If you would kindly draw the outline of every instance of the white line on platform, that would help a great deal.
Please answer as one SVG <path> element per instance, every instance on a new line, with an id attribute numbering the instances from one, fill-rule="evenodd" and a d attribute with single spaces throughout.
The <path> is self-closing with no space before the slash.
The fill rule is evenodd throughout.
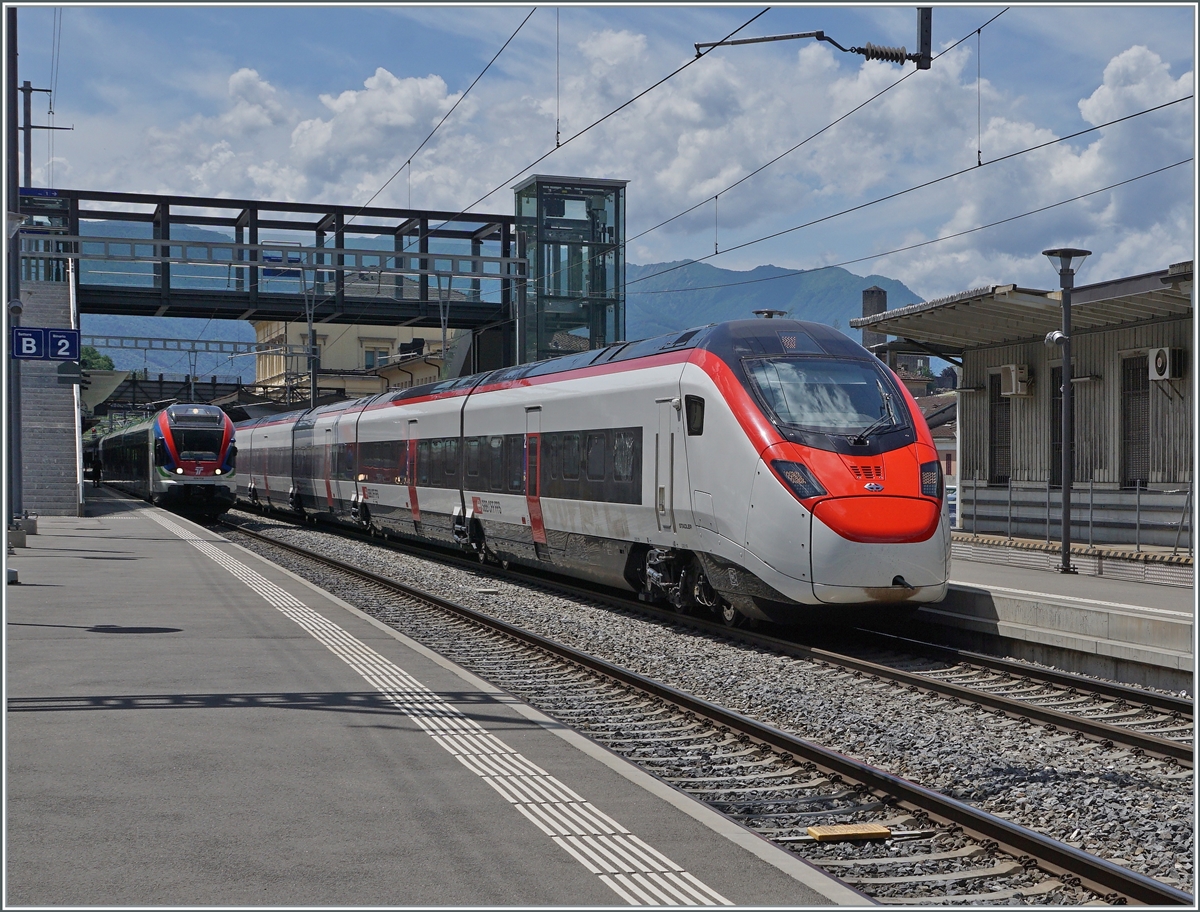
<path id="1" fill-rule="evenodd" d="M 382 655 L 245 564 L 153 510 L 148 516 L 233 574 L 346 663 L 468 769 L 488 784 L 628 904 L 725 905 L 734 904 L 634 835 L 453 706 Z M 502 751 L 508 768 L 496 766 L 497 751 Z"/>
<path id="2" fill-rule="evenodd" d="M 1092 605 L 1144 613 L 1148 612 L 1163 615 L 1181 617 L 1190 619 L 1194 616 L 1189 612 L 1182 612 L 1143 606 L 1116 603 L 1087 598 L 1075 597 L 1052 593 L 1038 592 L 966 581 L 950 580 L 950 585 L 974 588 L 1053 600 L 1065 601 L 1087 605 Z"/>

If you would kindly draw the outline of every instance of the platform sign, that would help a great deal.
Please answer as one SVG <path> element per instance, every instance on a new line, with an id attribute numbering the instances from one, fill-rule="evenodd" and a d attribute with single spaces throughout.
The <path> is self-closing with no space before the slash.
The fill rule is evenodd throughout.
<path id="1" fill-rule="evenodd" d="M 78 361 L 80 357 L 80 331 L 75 329 L 57 329 L 26 327 L 12 327 L 11 350 L 13 358 L 24 360 L 41 360 Z"/>
<path id="2" fill-rule="evenodd" d="M 37 328 L 13 327 L 11 331 L 11 354 L 14 359 L 27 360 L 46 360 L 46 339 L 44 330 Z"/>
<path id="3" fill-rule="evenodd" d="M 80 360 L 80 331 L 73 329 L 47 329 L 47 355 L 50 360 L 75 361 Z"/>

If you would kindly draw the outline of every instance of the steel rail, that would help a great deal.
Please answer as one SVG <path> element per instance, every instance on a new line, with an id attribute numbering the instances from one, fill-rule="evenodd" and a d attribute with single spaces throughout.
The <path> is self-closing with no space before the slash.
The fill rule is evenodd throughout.
<path id="1" fill-rule="evenodd" d="M 1188 767 L 1194 764 L 1193 745 L 994 693 L 877 663 L 872 661 L 762 633 L 735 628 L 650 605 L 614 592 L 600 592 L 521 568 L 501 571 L 438 549 L 437 558 L 505 579 L 518 579 L 682 625 L 707 633 L 797 658 L 827 662 L 907 686 L 999 711 L 1012 718 L 1034 721 L 1059 730 L 1075 732 L 1100 741 L 1128 746 L 1154 756 L 1173 759 Z M 915 640 L 894 637 L 912 648 L 968 664 L 977 664 L 1031 679 L 1075 688 L 1083 693 L 1117 697 L 1189 716 L 1193 715 L 1190 702 L 1113 683 L 1095 681 L 1055 670 L 1039 668 Z M 367 541 L 380 542 L 363 532 L 338 528 L 336 533 Z M 875 631 L 862 631 L 875 636 L 886 636 Z"/>
<path id="2" fill-rule="evenodd" d="M 1077 878 L 1084 887 L 1108 899 L 1112 894 L 1147 905 L 1195 905 L 1192 895 L 907 780 L 622 667 L 382 575 L 301 548 L 246 529 L 237 529 L 240 533 L 414 599 L 422 601 L 506 635 L 529 646 L 588 669 L 704 717 L 717 726 L 727 726 L 764 745 L 795 757 L 801 757 L 824 771 L 862 784 L 883 799 L 890 799 L 909 811 L 922 811 L 946 823 L 956 824 L 974 838 L 993 841 L 1003 850 L 1021 859 L 1027 857 L 1048 874 Z"/>
<path id="3" fill-rule="evenodd" d="M 1194 712 L 1194 701 L 1187 698 L 1145 690 L 1129 685 L 1088 678 L 1055 669 L 1025 665 L 1021 663 L 966 650 L 935 644 L 881 631 L 869 630 L 860 628 L 860 632 L 882 640 L 890 640 L 907 648 L 918 649 L 929 655 L 1023 676 L 1069 688 L 1086 687 L 1088 692 L 1118 700 L 1132 701 L 1163 710 L 1191 717 Z"/>

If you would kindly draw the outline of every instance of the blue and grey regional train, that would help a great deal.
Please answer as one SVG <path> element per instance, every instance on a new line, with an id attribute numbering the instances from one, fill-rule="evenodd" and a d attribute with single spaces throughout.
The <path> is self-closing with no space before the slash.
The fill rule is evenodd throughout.
<path id="1" fill-rule="evenodd" d="M 951 547 L 938 456 L 927 425 L 903 384 L 872 354 L 829 326 L 795 321 L 757 320 L 726 323 L 243 423 L 237 429 L 243 456 L 237 495 L 252 505 L 371 529 L 393 536 L 446 544 L 626 589 L 685 608 L 707 606 L 732 624 L 748 618 L 793 621 L 810 618 L 813 606 L 874 604 L 891 611 L 945 597 Z"/>
<path id="2" fill-rule="evenodd" d="M 205 404 L 176 404 L 161 410 L 151 417 L 104 436 L 99 442 L 104 478 L 110 484 L 165 508 L 211 518 L 226 512 L 236 501 L 236 483 L 234 429 L 231 419 L 218 407 Z"/>

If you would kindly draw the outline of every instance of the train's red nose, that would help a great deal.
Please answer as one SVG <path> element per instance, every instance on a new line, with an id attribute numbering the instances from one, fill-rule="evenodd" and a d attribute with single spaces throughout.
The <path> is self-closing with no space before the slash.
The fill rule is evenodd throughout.
<path id="1" fill-rule="evenodd" d="M 818 502 L 814 507 L 813 515 L 841 536 L 852 541 L 874 543 L 914 543 L 928 540 L 937 529 L 941 513 L 936 503 L 923 499 L 877 495 L 833 498 Z"/>

